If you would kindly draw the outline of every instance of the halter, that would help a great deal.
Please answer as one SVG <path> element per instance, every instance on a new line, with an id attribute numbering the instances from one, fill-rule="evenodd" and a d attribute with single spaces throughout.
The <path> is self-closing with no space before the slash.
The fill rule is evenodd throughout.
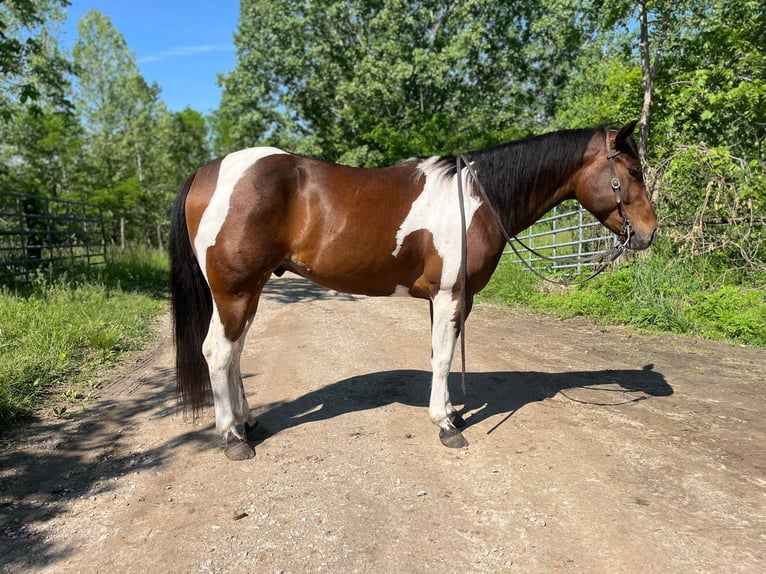
<path id="1" fill-rule="evenodd" d="M 619 150 L 612 155 L 608 128 L 605 135 L 605 145 L 610 169 L 612 190 L 615 194 L 619 213 L 623 221 L 616 245 L 610 250 L 587 257 L 576 257 L 571 261 L 582 262 L 591 262 L 603 259 L 601 265 L 587 278 L 573 282 L 559 281 L 545 276 L 531 266 L 518 251 L 513 241 L 514 239 L 523 247 L 538 258 L 548 261 L 561 263 L 560 261 L 539 253 L 524 243 L 516 236 L 511 238 L 506 231 L 501 218 L 488 196 L 478 177 L 475 169 L 465 156 L 461 155 L 456 158 L 456 163 L 458 182 L 459 205 L 461 211 L 462 233 L 462 250 L 463 272 L 461 276 L 461 292 L 464 293 L 465 277 L 465 264 L 466 234 L 462 190 L 462 166 L 466 167 L 482 197 L 483 202 L 487 205 L 505 240 L 526 267 L 543 280 L 559 285 L 570 286 L 584 283 L 594 278 L 600 274 L 623 254 L 626 249 L 633 233 L 632 226 L 623 205 L 621 194 L 621 182 L 616 173 L 614 158 L 621 154 Z"/>
<path id="2" fill-rule="evenodd" d="M 616 175 L 616 171 L 614 162 L 614 158 L 623 153 L 617 149 L 613 155 L 611 151 L 609 135 L 609 130 L 606 130 L 605 145 L 606 145 L 607 159 L 609 162 L 611 177 L 611 185 L 612 189 L 615 194 L 618 208 L 618 212 L 623 220 L 622 228 L 618 237 L 625 238 L 621 243 L 625 249 L 627 245 L 633 232 L 631 223 L 625 211 L 621 196 L 621 181 Z"/>

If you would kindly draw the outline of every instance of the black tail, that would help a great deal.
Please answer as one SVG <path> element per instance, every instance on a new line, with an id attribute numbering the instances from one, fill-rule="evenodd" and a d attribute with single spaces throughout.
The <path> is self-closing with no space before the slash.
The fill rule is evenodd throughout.
<path id="1" fill-rule="evenodd" d="M 211 403 L 212 397 L 208 368 L 202 352 L 202 345 L 207 333 L 213 309 L 212 296 L 192 249 L 187 227 L 185 209 L 186 198 L 195 176 L 191 175 L 185 182 L 179 192 L 173 207 L 169 240 L 169 248 L 171 260 L 171 281 L 172 309 L 176 355 L 177 392 L 181 403 L 195 414 Z"/>

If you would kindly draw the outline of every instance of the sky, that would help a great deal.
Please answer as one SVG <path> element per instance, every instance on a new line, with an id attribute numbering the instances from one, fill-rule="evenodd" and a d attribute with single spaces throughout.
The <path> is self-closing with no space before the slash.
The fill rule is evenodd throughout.
<path id="1" fill-rule="evenodd" d="M 220 89 L 216 83 L 218 74 L 230 71 L 236 63 L 233 39 L 239 16 L 239 2 L 235 0 L 71 0 L 63 33 L 64 45 L 70 48 L 77 36 L 77 22 L 87 10 L 96 9 L 109 17 L 113 26 L 123 35 L 129 48 L 135 55 L 142 76 L 149 84 L 156 82 L 162 89 L 160 97 L 171 111 L 179 111 L 188 106 L 204 114 L 219 107 Z"/>

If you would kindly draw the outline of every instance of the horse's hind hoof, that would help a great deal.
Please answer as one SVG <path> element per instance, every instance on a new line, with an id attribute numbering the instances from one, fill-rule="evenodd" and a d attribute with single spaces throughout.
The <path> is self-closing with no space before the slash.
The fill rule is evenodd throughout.
<path id="1" fill-rule="evenodd" d="M 250 441 L 257 442 L 262 441 L 271 436 L 268 430 L 260 422 L 255 420 L 252 425 L 247 423 L 246 422 L 244 426 L 246 438 Z"/>
<path id="2" fill-rule="evenodd" d="M 443 445 L 444 445 L 450 448 L 462 448 L 467 447 L 469 443 L 463 436 L 461 432 L 455 428 L 451 428 L 447 430 L 440 430 L 439 437 Z"/>
<path id="3" fill-rule="evenodd" d="M 247 441 L 241 439 L 232 433 L 230 432 L 227 438 L 226 445 L 224 448 L 224 454 L 229 459 L 235 461 L 247 460 L 255 456 L 255 450 L 249 445 Z"/>

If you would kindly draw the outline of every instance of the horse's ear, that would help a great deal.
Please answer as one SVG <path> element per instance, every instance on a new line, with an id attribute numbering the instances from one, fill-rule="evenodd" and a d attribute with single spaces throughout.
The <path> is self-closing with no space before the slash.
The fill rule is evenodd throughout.
<path id="1" fill-rule="evenodd" d="M 619 149 L 626 139 L 632 135 L 637 124 L 638 124 L 638 120 L 634 120 L 624 125 L 619 131 L 615 139 L 615 148 Z"/>

